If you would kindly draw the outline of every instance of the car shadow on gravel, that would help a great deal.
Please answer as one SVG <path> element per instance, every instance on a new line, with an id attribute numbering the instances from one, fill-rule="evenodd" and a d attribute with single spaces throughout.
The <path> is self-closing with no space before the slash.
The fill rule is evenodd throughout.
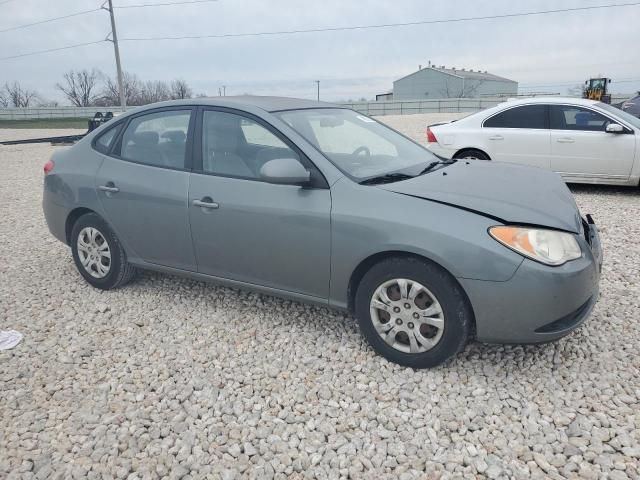
<path id="1" fill-rule="evenodd" d="M 294 341 L 303 343 L 313 338 L 323 338 L 330 344 L 336 342 L 351 352 L 353 356 L 366 363 L 381 361 L 388 364 L 382 357 L 375 355 L 362 337 L 356 320 L 351 314 L 327 307 L 311 305 L 270 295 L 220 285 L 210 282 L 196 280 L 145 270 L 128 288 L 161 296 L 171 296 L 180 303 L 194 303 L 203 302 L 214 311 L 223 311 L 232 317 L 245 316 L 250 323 L 254 319 L 264 327 L 265 320 L 270 323 L 269 328 L 284 339 L 294 331 L 304 330 L 305 336 Z M 489 344 L 471 341 L 460 354 L 436 369 L 463 369 L 478 362 L 493 366 L 501 365 L 509 370 L 552 369 L 562 361 L 562 357 L 574 349 L 574 344 L 585 339 L 579 330 L 556 342 L 528 345 L 511 345 Z M 313 344 L 306 346 L 309 356 L 317 355 Z M 265 318 L 265 308 L 268 313 Z"/>
<path id="2" fill-rule="evenodd" d="M 574 193 L 585 194 L 615 195 L 634 196 L 640 196 L 640 187 L 625 186 L 603 185 L 579 184 L 568 184 L 569 189 Z"/>

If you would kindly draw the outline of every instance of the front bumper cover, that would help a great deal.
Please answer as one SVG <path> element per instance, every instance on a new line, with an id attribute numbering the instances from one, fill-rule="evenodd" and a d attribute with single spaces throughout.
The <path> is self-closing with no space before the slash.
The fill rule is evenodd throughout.
<path id="1" fill-rule="evenodd" d="M 543 343 L 563 337 L 583 323 L 589 316 L 598 298 L 599 282 L 603 256 L 598 230 L 590 215 L 583 219 L 583 235 L 578 238 L 583 252 L 582 257 L 558 267 L 551 267 L 528 259 L 524 260 L 512 278 L 504 282 L 459 279 L 469 298 L 475 314 L 477 337 L 479 341 L 491 343 Z"/>

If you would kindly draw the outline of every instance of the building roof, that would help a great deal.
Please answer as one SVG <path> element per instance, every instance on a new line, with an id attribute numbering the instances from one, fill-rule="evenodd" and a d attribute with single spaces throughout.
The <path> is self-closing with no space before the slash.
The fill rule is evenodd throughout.
<path id="1" fill-rule="evenodd" d="M 397 80 L 393 83 L 421 73 L 428 70 L 434 71 L 459 78 L 479 80 L 487 80 L 518 83 L 515 81 L 486 72 L 465 70 L 460 69 L 440 68 L 434 66 L 430 66 L 421 69 Z"/>

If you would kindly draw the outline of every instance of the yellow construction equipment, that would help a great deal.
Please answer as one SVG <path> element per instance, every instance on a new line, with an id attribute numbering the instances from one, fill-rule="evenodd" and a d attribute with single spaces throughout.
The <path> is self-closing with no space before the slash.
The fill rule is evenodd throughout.
<path id="1" fill-rule="evenodd" d="M 585 86 L 583 90 L 583 98 L 593 100 L 600 101 L 604 103 L 611 103 L 611 95 L 608 91 L 608 86 L 611 82 L 611 78 L 592 78 L 584 82 Z"/>

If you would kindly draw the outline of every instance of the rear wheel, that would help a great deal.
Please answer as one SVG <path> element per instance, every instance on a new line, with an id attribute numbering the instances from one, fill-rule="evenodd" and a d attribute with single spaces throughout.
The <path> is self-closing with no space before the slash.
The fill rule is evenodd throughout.
<path id="1" fill-rule="evenodd" d="M 74 261 L 78 270 L 88 283 L 97 288 L 107 290 L 119 287 L 130 281 L 135 275 L 136 269 L 127 262 L 126 255 L 122 246 L 114 233 L 105 221 L 95 213 L 89 213 L 79 217 L 73 227 L 70 240 Z"/>
<path id="2" fill-rule="evenodd" d="M 437 265 L 414 258 L 390 258 L 375 265 L 364 275 L 356 292 L 355 311 L 362 332 L 374 350 L 392 362 L 415 368 L 427 368 L 439 365 L 462 350 L 468 340 L 473 324 L 473 314 L 462 289 L 450 274 Z"/>
<path id="3" fill-rule="evenodd" d="M 454 157 L 455 159 L 466 160 L 490 160 L 490 157 L 485 153 L 479 150 L 475 149 L 466 149 L 468 150 L 463 150 L 457 153 Z"/>

